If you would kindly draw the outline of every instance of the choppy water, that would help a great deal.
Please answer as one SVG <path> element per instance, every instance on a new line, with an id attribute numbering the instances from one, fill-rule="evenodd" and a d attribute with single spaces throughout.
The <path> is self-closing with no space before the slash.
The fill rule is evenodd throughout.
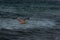
<path id="1" fill-rule="evenodd" d="M 40 19 L 42 20 L 38 19 L 40 20 L 35 19 L 27 20 L 29 21 L 25 24 L 20 24 L 18 20 L 16 19 L 0 19 L 1 24 L 0 25 L 1 27 L 0 28 L 4 28 L 11 29 L 19 29 L 23 28 L 21 29 L 33 28 L 39 28 L 43 27 L 41 28 L 45 27 L 54 28 L 52 27 L 56 25 L 56 24 L 53 20 L 45 19 Z"/>
<path id="2" fill-rule="evenodd" d="M 13 1 L 12 0 L 10 1 L 6 1 L 2 0 L 0 3 L 0 40 L 60 40 L 60 26 L 59 28 L 60 24 L 60 4 L 59 6 L 60 2 L 54 1 L 56 2 L 52 1 L 54 2 L 51 1 L 47 2 L 49 1 L 45 1 L 43 2 L 44 1 L 39 2 L 35 0 L 36 1 L 31 1 L 33 0 L 29 1 L 31 0 L 27 1 L 24 2 L 20 0 L 20 2 L 15 1 L 17 0 Z M 17 21 L 16 16 L 23 17 L 24 18 L 28 17 L 31 19 L 27 20 L 27 23 L 25 24 L 20 24 L 18 20 Z"/>

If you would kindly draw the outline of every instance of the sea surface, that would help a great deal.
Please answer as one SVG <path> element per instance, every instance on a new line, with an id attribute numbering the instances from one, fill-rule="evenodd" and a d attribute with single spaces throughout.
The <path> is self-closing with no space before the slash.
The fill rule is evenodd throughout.
<path id="1" fill-rule="evenodd" d="M 27 0 L 26 1 L 22 0 L 12 0 L 14 1 L 10 0 L 5 0 L 7 1 L 3 0 L 0 0 L 0 40 L 60 40 L 60 1 L 59 0 L 55 1 L 57 0 L 53 1 L 47 1 L 49 0 L 45 1 L 44 0 L 42 1 L 36 0 L 32 1 L 32 0 L 27 1 Z M 24 18 L 28 17 L 30 19 L 28 19 L 26 24 L 20 24 L 20 23 L 16 18 L 16 16 Z"/>

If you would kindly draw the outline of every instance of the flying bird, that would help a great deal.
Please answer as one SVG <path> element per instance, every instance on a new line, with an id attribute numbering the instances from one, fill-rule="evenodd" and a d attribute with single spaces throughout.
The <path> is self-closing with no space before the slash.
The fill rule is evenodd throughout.
<path id="1" fill-rule="evenodd" d="M 27 22 L 28 19 L 29 21 L 29 17 L 24 18 L 16 17 L 18 21 L 22 24 L 26 24 Z"/>

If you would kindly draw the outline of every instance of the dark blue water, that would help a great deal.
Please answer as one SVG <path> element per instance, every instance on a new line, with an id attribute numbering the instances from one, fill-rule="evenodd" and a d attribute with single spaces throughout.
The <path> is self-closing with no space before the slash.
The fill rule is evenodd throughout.
<path id="1" fill-rule="evenodd" d="M 59 32 L 60 28 L 59 25 L 60 27 L 60 4 L 59 0 L 55 1 L 47 1 L 33 0 L 28 0 L 30 1 L 26 0 L 25 1 L 23 0 L 0 0 L 0 40 L 60 40 L 60 30 Z M 20 24 L 18 20 L 17 21 L 16 16 L 24 18 L 29 17 L 29 21 L 28 19 L 26 24 Z"/>

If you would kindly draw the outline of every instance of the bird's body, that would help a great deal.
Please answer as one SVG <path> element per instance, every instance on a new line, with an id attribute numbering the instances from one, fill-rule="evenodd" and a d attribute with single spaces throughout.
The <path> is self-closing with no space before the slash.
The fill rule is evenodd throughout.
<path id="1" fill-rule="evenodd" d="M 17 20 L 22 24 L 26 24 L 26 23 L 29 18 L 21 18 L 17 17 Z"/>

